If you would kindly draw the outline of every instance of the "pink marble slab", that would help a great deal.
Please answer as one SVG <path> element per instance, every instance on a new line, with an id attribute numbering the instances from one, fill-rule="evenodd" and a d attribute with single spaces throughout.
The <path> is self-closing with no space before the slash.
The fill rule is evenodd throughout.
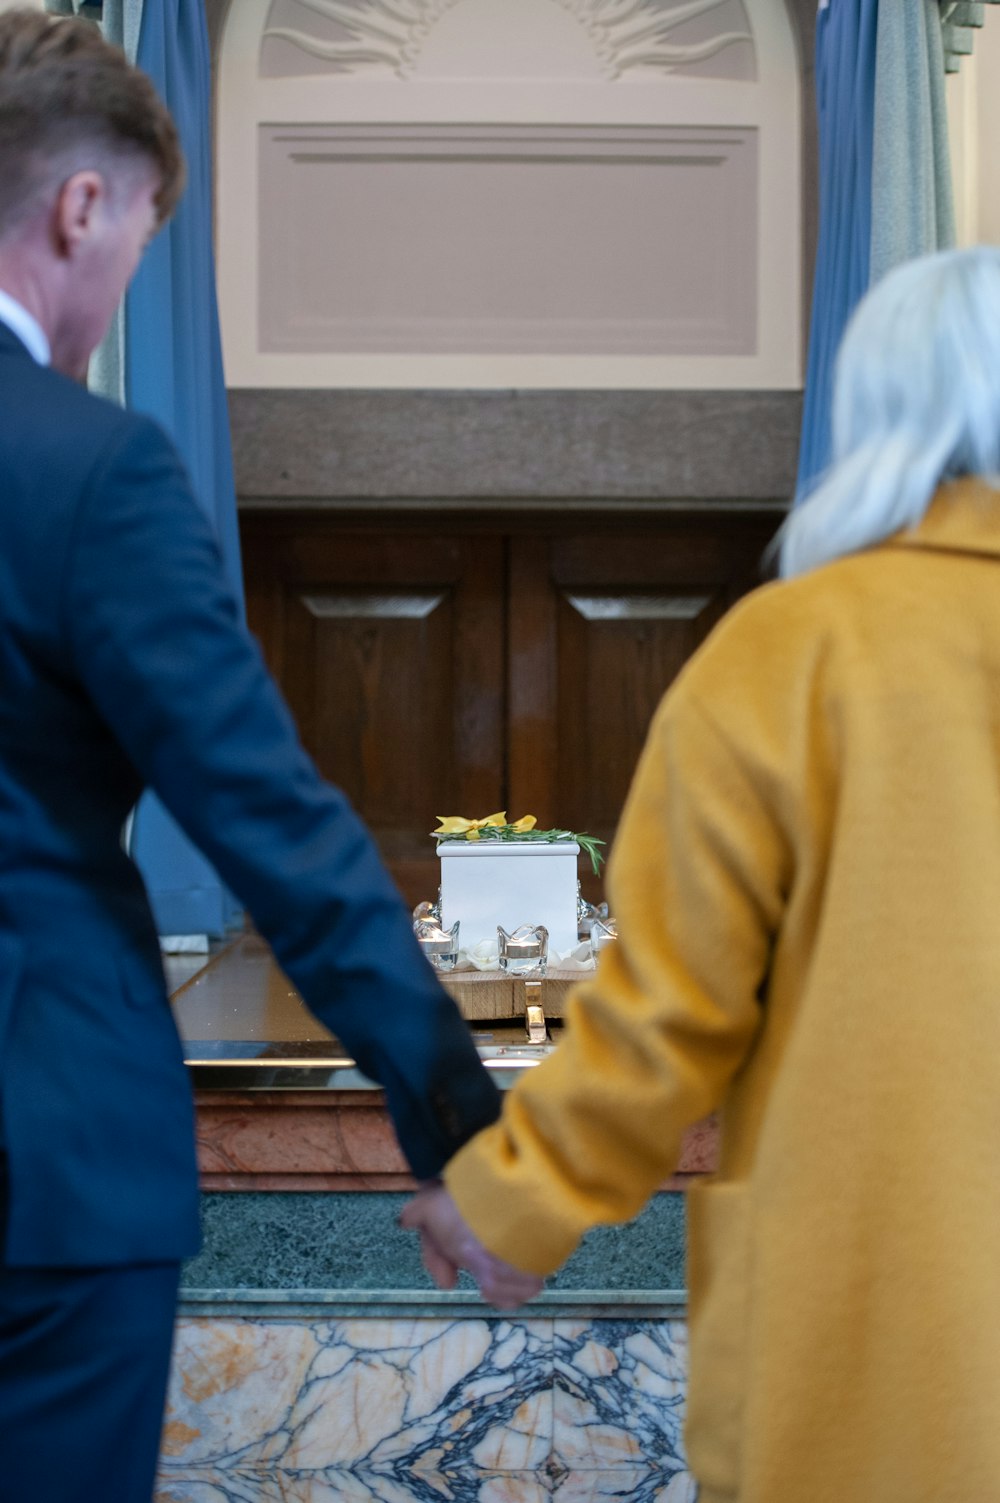
<path id="1" fill-rule="evenodd" d="M 413 1184 L 387 1114 L 382 1093 L 300 1091 L 251 1093 L 201 1092 L 197 1097 L 197 1147 L 203 1187 L 215 1191 L 266 1190 L 383 1190 L 411 1188 Z M 712 1171 L 717 1160 L 718 1128 L 714 1118 L 689 1130 L 677 1172 L 663 1188 L 684 1189 L 691 1179 Z"/>

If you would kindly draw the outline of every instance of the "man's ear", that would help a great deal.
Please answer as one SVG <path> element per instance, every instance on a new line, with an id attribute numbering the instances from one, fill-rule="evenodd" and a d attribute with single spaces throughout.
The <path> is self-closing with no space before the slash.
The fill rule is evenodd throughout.
<path id="1" fill-rule="evenodd" d="M 107 199 L 107 183 L 102 174 L 95 169 L 85 169 L 77 172 L 65 181 L 59 191 L 54 208 L 53 228 L 59 255 L 71 258 L 93 234 L 97 219 Z"/>

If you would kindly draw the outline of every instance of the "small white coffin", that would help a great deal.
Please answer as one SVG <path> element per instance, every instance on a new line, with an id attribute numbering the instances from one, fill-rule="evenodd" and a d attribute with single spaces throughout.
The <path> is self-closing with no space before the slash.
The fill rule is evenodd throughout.
<path id="1" fill-rule="evenodd" d="M 521 924 L 544 925 L 549 932 L 549 955 L 565 953 L 577 947 L 577 860 L 580 848 L 576 842 L 471 842 L 458 840 L 439 842 L 437 850 L 441 859 L 441 909 L 445 929 L 460 921 L 459 943 L 466 950 L 485 940 L 496 945 L 498 924 L 510 933 Z"/>

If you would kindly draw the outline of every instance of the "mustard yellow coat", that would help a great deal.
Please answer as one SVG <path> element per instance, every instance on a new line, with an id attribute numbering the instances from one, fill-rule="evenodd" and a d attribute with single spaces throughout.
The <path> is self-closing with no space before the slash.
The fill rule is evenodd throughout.
<path id="1" fill-rule="evenodd" d="M 509 1094 L 502 1120 L 459 1152 L 445 1175 L 462 1213 L 491 1250 L 529 1271 L 553 1271 L 591 1225 L 631 1218 L 675 1164 L 685 1126 L 722 1106 L 721 1170 L 689 1196 L 690 1367 L 687 1449 L 703 1503 L 990 1503 L 1000 1501 L 1000 494 L 967 480 L 943 489 L 920 528 L 800 578 L 760 589 L 729 614 L 670 689 L 657 714 L 627 804 L 608 879 L 621 939 L 575 996 L 565 1040 Z"/>

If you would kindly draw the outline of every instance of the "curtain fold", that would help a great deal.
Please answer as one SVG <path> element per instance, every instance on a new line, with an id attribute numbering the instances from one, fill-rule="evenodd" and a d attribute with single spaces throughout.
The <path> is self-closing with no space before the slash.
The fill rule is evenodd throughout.
<path id="1" fill-rule="evenodd" d="M 872 224 L 872 176 L 878 0 L 831 0 L 819 10 L 815 43 L 816 88 L 819 125 L 819 234 L 815 270 L 796 500 L 803 500 L 825 468 L 829 457 L 829 427 L 833 361 L 846 322 L 869 283 Z"/>
<path id="2" fill-rule="evenodd" d="M 939 0 L 912 0 L 905 6 L 882 2 L 878 13 L 872 190 L 871 284 L 904 260 L 953 245 L 955 236 L 945 88 L 945 61 Z"/>
<path id="3" fill-rule="evenodd" d="M 152 243 L 127 295 L 125 306 L 125 393 L 128 406 L 156 418 L 172 436 L 188 468 L 195 494 L 215 526 L 231 586 L 242 600 L 242 582 L 228 414 L 221 353 L 212 244 L 212 185 L 210 111 L 211 77 L 208 37 L 202 0 L 146 0 L 141 10 L 136 61 L 153 79 L 177 123 L 188 167 L 188 185 L 174 217 Z M 148 795 L 139 803 L 131 848 L 145 878 L 161 935 L 222 934 L 235 915 L 234 904 L 211 867 L 177 828 L 157 800 Z M 136 21 L 129 0 L 124 0 L 123 24 Z"/>
<path id="4" fill-rule="evenodd" d="M 91 390 L 121 405 L 125 405 L 125 312 L 123 303 L 118 309 L 103 340 L 91 359 L 87 384 Z M 78 14 L 86 16 L 96 12 L 106 39 L 123 49 L 130 61 L 135 62 L 143 0 L 105 0 L 102 6 L 84 7 L 76 0 L 50 0 L 50 8 L 61 3 L 68 12 L 76 2 Z"/>

